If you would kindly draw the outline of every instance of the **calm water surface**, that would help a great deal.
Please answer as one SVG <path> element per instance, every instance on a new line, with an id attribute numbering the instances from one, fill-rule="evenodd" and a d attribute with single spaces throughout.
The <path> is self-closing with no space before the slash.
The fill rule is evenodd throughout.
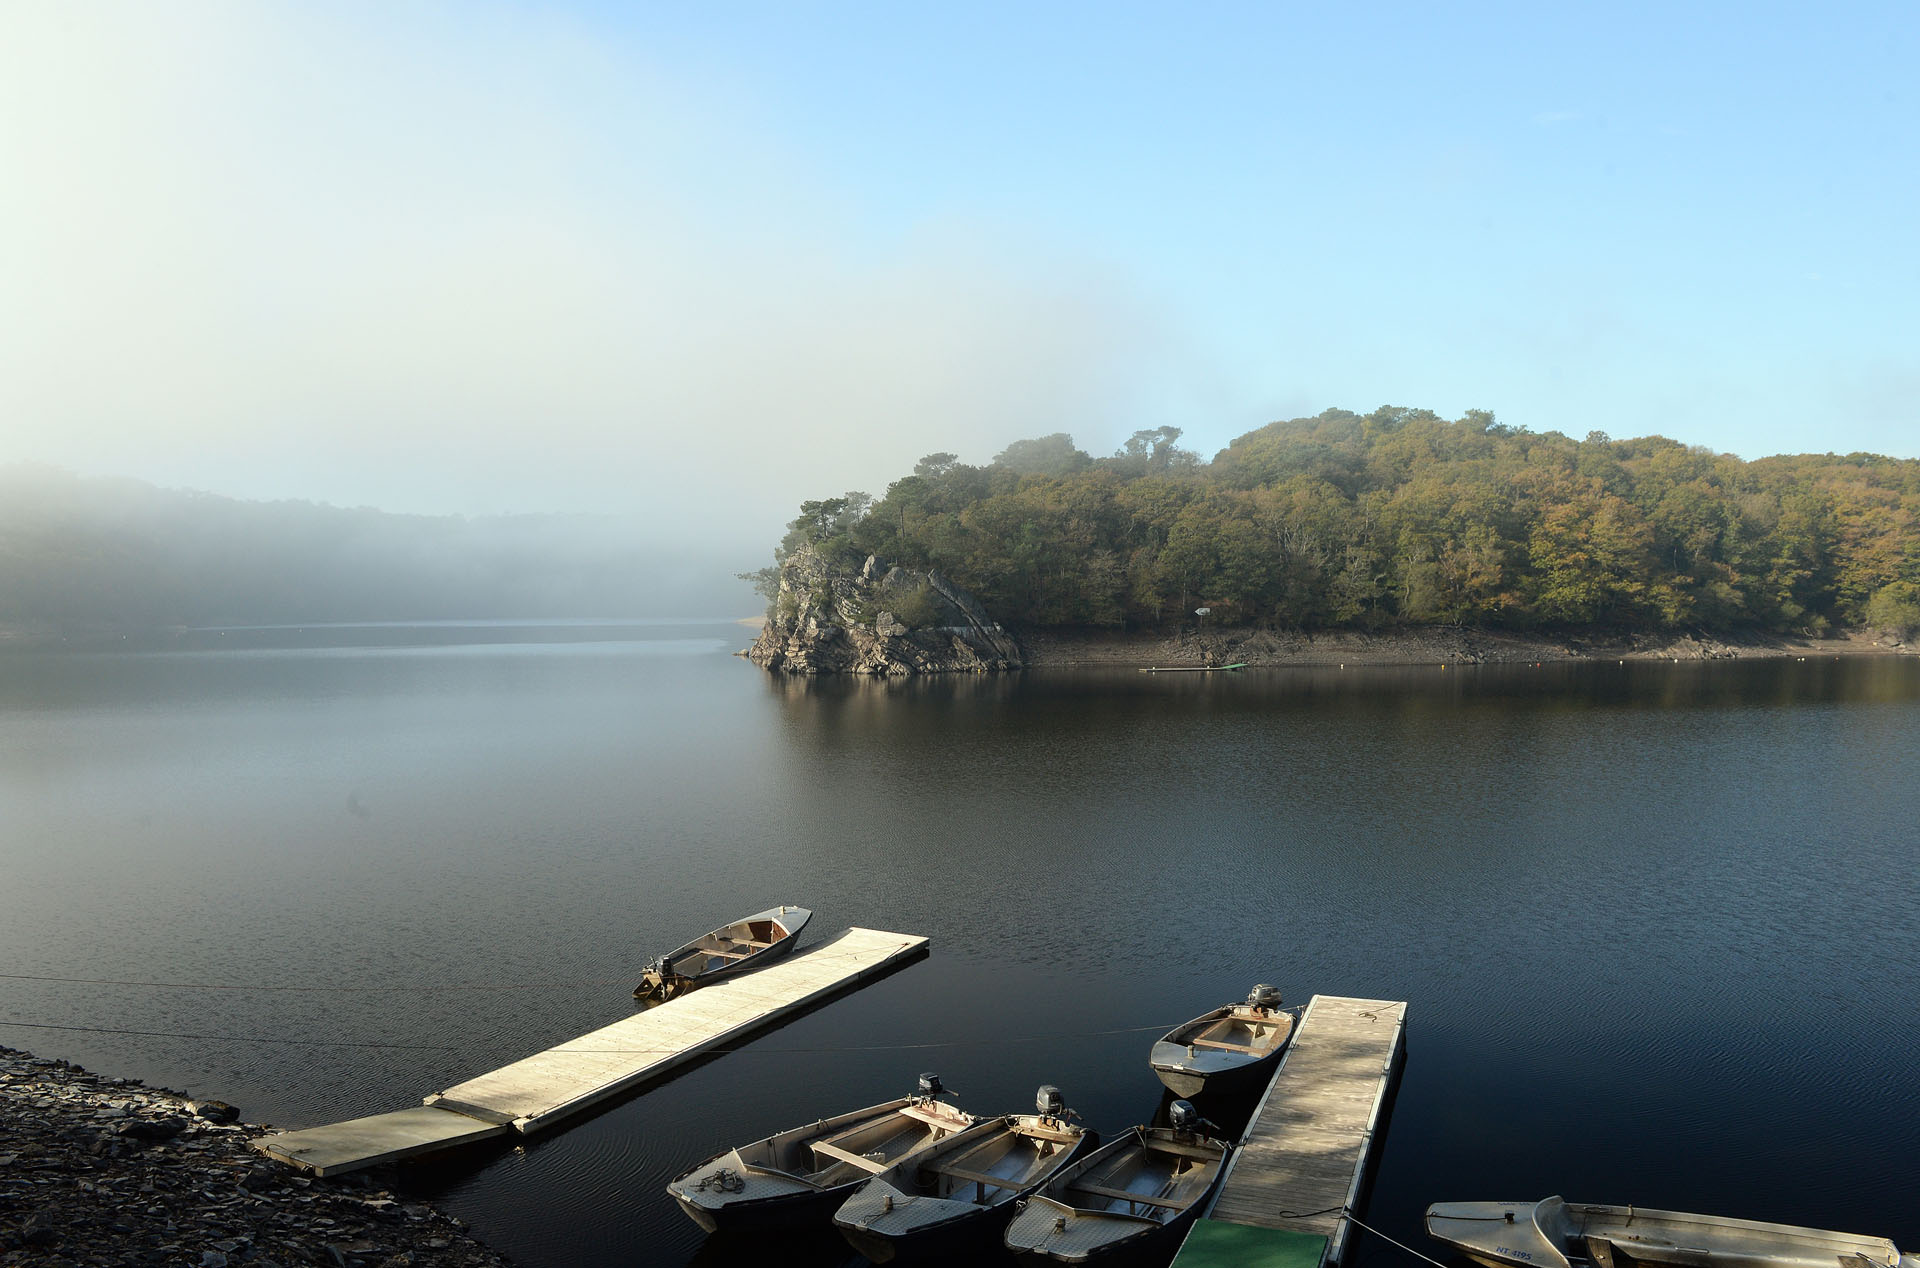
<path id="1" fill-rule="evenodd" d="M 523 1265 L 732 1263 L 742 1247 L 709 1246 L 663 1194 L 664 1182 L 705 1155 L 785 1126 L 901 1094 L 933 1068 L 975 1113 L 1025 1109 L 1038 1083 L 1058 1083 L 1088 1122 L 1107 1133 L 1153 1116 L 1161 1098 L 1145 1059 L 1152 1032 L 1272 981 L 1293 1002 L 1316 992 L 1409 1000 L 1408 1057 L 1371 1194 L 1369 1223 L 1426 1250 L 1419 1216 L 1432 1200 L 1565 1195 L 1869 1232 L 1920 1248 L 1920 1079 L 1913 1056 L 1920 994 L 1920 662 L 1894 660 L 1274 671 L 1215 676 L 1090 672 L 892 684 L 776 682 L 729 655 L 747 636 L 727 623 L 204 631 L 176 650 L 0 659 L 0 1019 L 0 1042 L 236 1102 L 250 1118 L 290 1128 L 388 1109 L 631 1012 L 630 987 L 647 957 L 724 920 L 785 900 L 815 908 L 815 938 L 855 923 L 931 936 L 932 957 L 525 1150 L 483 1152 L 410 1178 Z M 829 1238 L 780 1249 L 798 1263 L 848 1259 Z M 1369 1238 L 1356 1263 L 1414 1263 Z M 47 983 L 20 975 L 184 986 Z"/>

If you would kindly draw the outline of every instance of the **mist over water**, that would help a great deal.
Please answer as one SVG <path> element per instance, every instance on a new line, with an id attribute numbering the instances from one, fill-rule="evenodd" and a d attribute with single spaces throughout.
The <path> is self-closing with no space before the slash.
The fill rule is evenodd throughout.
<path id="1" fill-rule="evenodd" d="M 1145 1057 L 1154 1032 L 1271 981 L 1294 1003 L 1316 992 L 1409 1000 L 1407 1057 L 1366 1219 L 1423 1250 L 1420 1214 L 1435 1199 L 1566 1195 L 1867 1232 L 1920 1246 L 1911 1206 L 1920 1112 L 1907 1020 L 1920 1004 L 1920 882 L 1913 867 L 1920 662 L 1898 660 L 1263 671 L 1226 676 L 1046 672 L 899 683 L 770 679 L 730 655 L 748 636 L 730 623 L 625 623 L 208 632 L 208 646 L 160 653 L 0 656 L 0 965 L 7 974 L 116 980 L 127 986 L 0 979 L 0 1019 L 85 1030 L 0 1028 L 0 1042 L 238 1103 L 249 1119 L 297 1127 L 391 1108 L 624 1015 L 645 958 L 713 925 L 782 900 L 814 907 L 813 941 L 853 923 L 931 936 L 930 958 L 519 1152 L 483 1151 L 410 1177 L 522 1264 L 718 1262 L 661 1187 L 704 1156 L 779 1128 L 900 1094 L 934 1068 L 973 1112 L 1019 1110 L 1048 1081 L 1103 1133 L 1152 1117 L 1160 1094 Z M 844 1259 L 830 1238 L 796 1247 L 800 1262 Z M 1357 1263 L 1400 1252 L 1362 1242 Z"/>

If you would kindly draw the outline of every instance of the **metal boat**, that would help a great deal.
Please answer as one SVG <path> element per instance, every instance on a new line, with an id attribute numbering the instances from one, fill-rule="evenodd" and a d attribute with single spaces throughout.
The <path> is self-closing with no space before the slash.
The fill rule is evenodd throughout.
<path id="1" fill-rule="evenodd" d="M 761 966 L 786 956 L 794 947 L 813 912 L 803 907 L 780 905 L 716 929 L 651 962 L 634 991 L 635 998 L 665 1001 L 696 987 Z"/>
<path id="2" fill-rule="evenodd" d="M 1255 1090 L 1270 1077 L 1291 1036 L 1294 1024 L 1292 1015 L 1281 1010 L 1281 997 L 1273 987 L 1262 983 L 1252 988 L 1245 1002 L 1221 1007 L 1175 1028 L 1152 1046 L 1149 1062 L 1162 1083 L 1178 1097 L 1193 1097 L 1203 1093 L 1229 1095 Z"/>
<path id="3" fill-rule="evenodd" d="M 874 1175 L 979 1121 L 939 1099 L 945 1092 L 937 1075 L 927 1074 L 920 1077 L 919 1094 L 796 1127 L 709 1158 L 668 1184 L 667 1191 L 690 1218 L 710 1232 L 825 1224 L 850 1194 Z"/>
<path id="4" fill-rule="evenodd" d="M 1722 1217 L 1623 1206 L 1569 1203 L 1557 1196 L 1534 1202 L 1449 1202 L 1432 1204 L 1425 1215 L 1429 1236 L 1492 1268 L 1709 1268 L 1920 1268 L 1913 1255 L 1904 1258 L 1888 1239 Z"/>
<path id="5" fill-rule="evenodd" d="M 1060 1171 L 1029 1198 L 1008 1225 L 1003 1244 L 1024 1260 L 1045 1263 L 1112 1265 L 1157 1257 L 1162 1263 L 1218 1187 L 1233 1146 L 1203 1133 L 1218 1130 L 1201 1118 L 1189 1102 L 1174 1101 L 1168 1127 L 1139 1127 Z"/>
<path id="6" fill-rule="evenodd" d="M 886 1170 L 848 1197 L 834 1217 L 834 1224 L 859 1254 L 876 1263 L 924 1257 L 936 1251 L 943 1256 L 987 1257 L 995 1251 L 1016 1204 L 1097 1141 L 1098 1135 L 1068 1121 L 1072 1115 L 1057 1087 L 1042 1086 L 1036 1098 L 1036 1113 L 988 1119 L 946 1138 Z"/>

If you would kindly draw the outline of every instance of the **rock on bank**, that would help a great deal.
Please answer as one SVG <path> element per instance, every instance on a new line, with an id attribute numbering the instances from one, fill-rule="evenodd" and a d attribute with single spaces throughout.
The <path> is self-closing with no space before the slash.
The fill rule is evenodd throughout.
<path id="1" fill-rule="evenodd" d="M 890 566 L 870 555 L 857 570 L 836 567 L 804 543 L 788 556 L 781 568 L 778 594 L 762 631 L 746 655 L 768 671 L 796 674 L 843 673 L 897 675 L 1018 669 L 1026 664 L 1020 644 L 969 595 L 933 570 L 919 571 Z"/>
<path id="2" fill-rule="evenodd" d="M 90 1073 L 79 1067 L 0 1046 L 0 1265 L 31 1264 L 46 1268 L 140 1264 L 186 1265 L 201 1268 L 268 1268 L 313 1265 L 323 1268 L 499 1268 L 505 1261 L 469 1236 L 457 1221 L 382 1187 L 377 1171 L 323 1181 L 300 1176 L 265 1160 L 248 1145 L 264 1129 L 239 1122 L 232 1107 Z"/>

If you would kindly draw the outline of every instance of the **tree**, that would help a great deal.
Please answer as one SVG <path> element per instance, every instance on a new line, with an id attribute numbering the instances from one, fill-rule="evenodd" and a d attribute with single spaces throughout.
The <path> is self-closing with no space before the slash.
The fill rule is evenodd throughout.
<path id="1" fill-rule="evenodd" d="M 1074 446 L 1071 436 L 1066 433 L 1055 433 L 1044 437 L 1015 441 L 994 458 L 992 466 L 1005 468 L 1021 475 L 1035 475 L 1053 477 L 1068 475 L 1085 469 L 1092 464 L 1091 457 Z"/>
<path id="2" fill-rule="evenodd" d="M 805 504 L 791 534 L 825 552 L 939 568 L 1008 619 L 1042 623 L 1166 623 L 1198 603 L 1231 605 L 1237 618 L 1294 624 L 1471 623 L 1486 626 L 1577 625 L 1806 631 L 1900 611 L 1889 584 L 1920 582 L 1920 461 L 1809 454 L 1747 462 L 1655 435 L 1621 440 L 1597 429 L 1584 440 L 1502 424 L 1480 409 L 1452 422 L 1426 410 L 1387 406 L 1364 416 L 1341 410 L 1270 424 L 1238 437 L 1209 464 L 1179 448 L 1177 427 L 1138 430 L 1112 457 L 1088 459 L 1064 432 L 1013 442 L 987 466 L 969 466 L 948 452 L 929 455 L 870 509 L 858 495 Z"/>
<path id="3" fill-rule="evenodd" d="M 1880 589 L 1868 604 L 1866 614 L 1868 624 L 1902 640 L 1911 639 L 1920 629 L 1920 585 L 1910 582 L 1896 581 Z"/>

